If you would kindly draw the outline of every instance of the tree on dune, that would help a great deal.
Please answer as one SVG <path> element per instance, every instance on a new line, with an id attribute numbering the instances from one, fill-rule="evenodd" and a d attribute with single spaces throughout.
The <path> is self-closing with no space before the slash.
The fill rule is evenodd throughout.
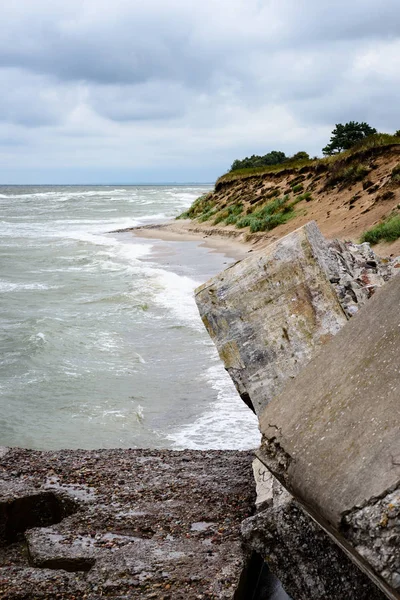
<path id="1" fill-rule="evenodd" d="M 360 122 L 351 121 L 345 124 L 336 124 L 335 128 L 332 132 L 329 144 L 322 149 L 323 155 L 332 155 L 349 149 L 355 145 L 358 142 L 369 136 L 377 133 L 377 130 L 369 125 L 365 122 Z"/>

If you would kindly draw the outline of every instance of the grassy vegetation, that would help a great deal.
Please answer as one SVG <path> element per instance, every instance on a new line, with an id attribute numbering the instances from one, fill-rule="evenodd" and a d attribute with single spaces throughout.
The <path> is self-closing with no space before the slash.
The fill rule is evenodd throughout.
<path id="1" fill-rule="evenodd" d="M 298 196 L 297 197 L 295 201 L 296 203 L 304 200 L 308 202 L 312 200 L 312 196 L 311 192 L 306 192 Z"/>
<path id="2" fill-rule="evenodd" d="M 249 227 L 251 232 L 254 233 L 260 231 L 268 231 L 276 227 L 281 224 L 285 223 L 295 215 L 293 208 L 297 200 L 289 202 L 289 196 L 287 195 L 282 198 L 279 198 L 269 202 L 261 208 L 237 220 L 236 227 L 240 228 Z"/>
<path id="3" fill-rule="evenodd" d="M 313 200 L 312 194 L 316 188 L 316 182 L 325 183 L 325 187 L 341 186 L 346 187 L 363 180 L 363 189 L 373 190 L 373 182 L 367 176 L 375 166 L 374 157 L 380 155 L 383 149 L 400 145 L 400 136 L 385 134 L 375 134 L 364 139 L 349 150 L 320 159 L 295 158 L 276 165 L 239 169 L 224 175 L 216 181 L 216 190 L 198 198 L 188 210 L 177 218 L 185 218 L 196 219 L 200 222 L 210 221 L 214 225 L 234 225 L 239 228 L 249 227 L 251 232 L 268 231 L 281 224 L 285 223 L 296 215 L 295 206 L 300 202 Z M 400 216 L 393 216 L 364 234 L 363 240 L 375 243 L 381 239 L 393 240 L 399 238 Z M 391 171 L 391 183 L 400 184 L 400 163 Z M 272 177 L 254 179 L 248 184 L 241 181 L 269 173 Z M 280 176 L 285 177 L 284 187 L 280 188 Z M 239 182 L 233 186 L 225 186 L 224 182 Z M 384 194 L 395 194 L 389 190 Z"/>
<path id="4" fill-rule="evenodd" d="M 397 166 L 392 169 L 391 177 L 391 181 L 394 182 L 399 183 L 400 181 L 400 162 Z"/>
<path id="5" fill-rule="evenodd" d="M 384 133 L 378 133 L 373 135 L 372 135 L 365 138 L 361 141 L 356 144 L 350 149 L 340 154 L 336 155 L 337 156 L 349 154 L 356 154 L 362 151 L 368 150 L 372 148 L 376 148 L 385 146 L 389 146 L 395 144 L 400 144 L 400 136 Z"/>
<path id="6" fill-rule="evenodd" d="M 216 185 L 221 182 L 233 181 L 239 179 L 244 179 L 248 177 L 270 173 L 277 173 L 288 170 L 293 171 L 298 171 L 305 167 L 319 167 L 325 170 L 330 170 L 338 161 L 349 161 L 358 154 L 362 154 L 372 149 L 396 145 L 400 145 L 400 136 L 382 133 L 378 133 L 365 138 L 356 144 L 350 149 L 343 152 L 319 159 L 292 159 L 280 164 L 268 166 L 243 169 L 238 170 L 224 174 L 217 180 Z"/>
<path id="7" fill-rule="evenodd" d="M 298 170 L 303 167 L 311 166 L 318 163 L 318 160 L 308 159 L 296 160 L 289 160 L 277 165 L 254 167 L 236 170 L 232 172 L 229 172 L 223 175 L 217 180 L 216 185 L 222 181 L 232 181 L 266 173 L 278 173 L 285 170 Z"/>
<path id="8" fill-rule="evenodd" d="M 189 218 L 192 219 L 201 217 L 205 221 L 205 215 L 210 215 L 206 218 L 210 218 L 215 211 L 216 202 L 211 191 L 207 194 L 203 195 L 196 199 L 189 209 L 177 217 L 177 219 L 185 219 Z"/>
<path id="9" fill-rule="evenodd" d="M 396 214 L 389 217 L 377 225 L 363 233 L 361 238 L 361 242 L 368 242 L 373 245 L 381 241 L 391 242 L 397 240 L 400 236 L 400 214 Z"/>
<path id="10" fill-rule="evenodd" d="M 340 163 L 332 170 L 326 181 L 326 187 L 332 187 L 338 184 L 343 184 L 341 186 L 350 185 L 362 180 L 367 175 L 371 172 L 371 168 L 364 164 L 356 161 L 349 165 Z"/>
<path id="11" fill-rule="evenodd" d="M 203 196 L 196 200 L 192 207 L 177 218 L 195 218 L 200 222 L 204 222 L 213 218 L 212 224 L 234 225 L 239 228 L 249 227 L 252 233 L 259 231 L 268 231 L 285 222 L 295 216 L 294 207 L 296 204 L 304 200 L 308 201 L 312 200 L 311 192 L 306 192 L 291 200 L 289 194 L 286 195 L 281 198 L 276 198 L 276 189 L 273 194 L 269 194 L 265 197 L 270 200 L 260 208 L 253 209 L 249 206 L 245 215 L 243 213 L 244 207 L 242 202 L 236 202 L 219 210 L 215 203 L 210 195 Z M 293 190 L 303 189 L 302 185 L 293 186 Z"/>
<path id="12" fill-rule="evenodd" d="M 242 213 L 243 209 L 243 205 L 240 203 L 236 204 L 234 204 L 228 207 L 227 211 L 228 213 L 227 217 L 225 219 L 225 223 L 226 225 L 235 224 Z"/>
<path id="13" fill-rule="evenodd" d="M 292 187 L 292 191 L 295 193 L 302 192 L 304 188 L 303 184 L 302 183 L 298 183 L 300 184 L 295 185 Z"/>

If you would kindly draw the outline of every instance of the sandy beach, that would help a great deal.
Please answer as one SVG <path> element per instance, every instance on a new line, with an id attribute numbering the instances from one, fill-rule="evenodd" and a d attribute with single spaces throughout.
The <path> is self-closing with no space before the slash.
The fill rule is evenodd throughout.
<path id="1" fill-rule="evenodd" d="M 195 223 L 190 220 L 175 220 L 166 223 L 149 225 L 119 230 L 119 232 L 131 232 L 135 237 L 162 240 L 168 242 L 198 242 L 201 247 L 205 247 L 215 252 L 221 253 L 228 257 L 240 260 L 246 257 L 248 253 L 259 247 L 259 240 L 253 239 L 247 242 L 245 234 L 241 231 L 225 227 L 224 229 L 212 229 L 206 224 Z"/>
<path id="2" fill-rule="evenodd" d="M 262 249 L 292 231 L 294 226 L 289 223 L 269 232 L 255 233 L 249 240 L 244 230 L 238 230 L 234 226 L 212 227 L 207 223 L 201 223 L 187 219 L 185 220 L 175 220 L 161 224 L 155 224 L 131 228 L 123 231 L 130 231 L 137 237 L 170 241 L 183 241 L 200 242 L 200 245 L 222 253 L 229 257 L 241 260 L 250 252 Z M 400 239 L 394 242 L 387 242 L 383 241 L 373 246 L 374 252 L 381 257 L 398 256 L 400 252 Z M 321 225 L 318 219 L 316 219 L 322 232 L 327 239 L 345 239 L 358 243 L 359 241 L 356 236 L 337 235 L 337 232 L 333 232 Z"/>

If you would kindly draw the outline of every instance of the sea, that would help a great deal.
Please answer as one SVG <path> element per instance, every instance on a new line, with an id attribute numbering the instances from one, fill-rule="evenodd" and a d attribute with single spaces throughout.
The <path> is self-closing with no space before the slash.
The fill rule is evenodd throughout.
<path id="1" fill-rule="evenodd" d="M 129 232 L 109 233 L 117 229 L 168 221 L 187 209 L 196 198 L 212 188 L 204 185 L 134 186 L 111 185 L 101 186 L 0 186 L 0 446 L 19 446 L 38 449 L 136 447 L 184 449 L 249 449 L 260 444 L 256 418 L 240 399 L 199 317 L 193 294 L 194 288 L 234 262 L 232 258 L 204 247 L 198 242 L 166 241 L 139 238 Z"/>

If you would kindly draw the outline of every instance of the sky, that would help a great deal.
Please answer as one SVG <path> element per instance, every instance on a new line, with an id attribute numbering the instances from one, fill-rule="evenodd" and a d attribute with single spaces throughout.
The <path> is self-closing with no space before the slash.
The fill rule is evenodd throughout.
<path id="1" fill-rule="evenodd" d="M 13 184 L 211 182 L 228 170 L 235 159 L 280 149 L 289 155 L 304 149 L 312 156 L 320 154 L 337 122 L 365 121 L 380 131 L 391 132 L 400 129 L 400 11 L 396 0 L 182 0 L 15 0 L 2 3 L 0 46 L 0 184 Z"/>

